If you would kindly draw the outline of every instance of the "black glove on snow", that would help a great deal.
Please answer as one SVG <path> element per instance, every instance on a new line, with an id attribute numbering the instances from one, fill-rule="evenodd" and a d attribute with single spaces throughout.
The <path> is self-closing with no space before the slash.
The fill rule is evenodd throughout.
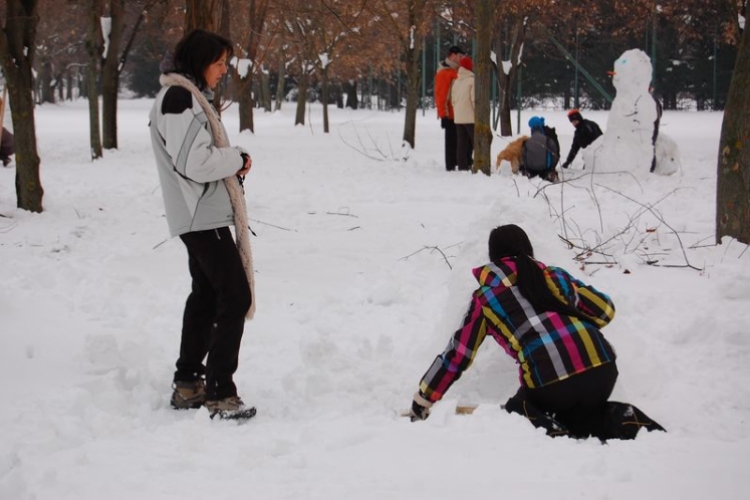
<path id="1" fill-rule="evenodd" d="M 423 420 L 427 419 L 430 413 L 430 408 L 433 404 L 427 400 L 418 392 L 414 395 L 414 399 L 412 403 L 412 407 L 409 415 L 412 422 Z"/>
<path id="2" fill-rule="evenodd" d="M 562 164 L 562 168 L 563 168 L 567 169 L 570 165 L 570 163 L 566 161 Z"/>
<path id="3" fill-rule="evenodd" d="M 449 118 L 441 118 L 441 128 L 445 129 L 446 128 L 452 124 L 453 122 L 454 121 Z"/>

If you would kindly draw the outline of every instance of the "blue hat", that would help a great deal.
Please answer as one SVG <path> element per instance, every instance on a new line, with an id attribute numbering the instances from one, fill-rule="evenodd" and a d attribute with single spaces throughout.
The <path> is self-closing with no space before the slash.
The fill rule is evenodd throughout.
<path id="1" fill-rule="evenodd" d="M 543 117 L 539 117 L 535 116 L 529 120 L 528 125 L 532 131 L 533 130 L 539 128 L 539 129 L 543 129 L 545 125 L 545 121 Z"/>

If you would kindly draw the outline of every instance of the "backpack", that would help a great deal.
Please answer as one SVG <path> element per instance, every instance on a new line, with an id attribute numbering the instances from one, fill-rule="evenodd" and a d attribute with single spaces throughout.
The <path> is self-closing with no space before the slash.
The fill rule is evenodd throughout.
<path id="1" fill-rule="evenodd" d="M 526 169 L 537 174 L 554 170 L 559 162 L 560 148 L 555 129 L 545 125 L 541 133 L 537 129 L 532 133 L 531 137 L 524 142 L 523 151 L 523 163 Z"/>
<path id="2" fill-rule="evenodd" d="M 548 153 L 547 158 L 547 169 L 551 170 L 555 168 L 559 162 L 560 156 L 560 148 L 558 139 L 555 128 L 544 125 L 544 132 L 547 139 L 547 143 L 546 145 Z"/>

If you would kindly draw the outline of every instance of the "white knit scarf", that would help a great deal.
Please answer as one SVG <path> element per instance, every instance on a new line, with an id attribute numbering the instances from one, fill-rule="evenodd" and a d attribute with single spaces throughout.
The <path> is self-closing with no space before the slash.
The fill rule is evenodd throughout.
<path id="1" fill-rule="evenodd" d="M 251 293 L 251 305 L 246 314 L 246 319 L 252 319 L 256 309 L 256 300 L 252 253 L 249 237 L 249 230 L 245 200 L 243 191 L 237 176 L 233 175 L 224 179 L 230 199 L 234 217 L 236 243 L 247 278 Z M 180 86 L 189 90 L 201 106 L 209 122 L 215 146 L 221 148 L 230 146 L 225 130 L 214 107 L 208 101 L 191 80 L 177 73 L 162 74 L 160 80 L 161 86 Z"/>

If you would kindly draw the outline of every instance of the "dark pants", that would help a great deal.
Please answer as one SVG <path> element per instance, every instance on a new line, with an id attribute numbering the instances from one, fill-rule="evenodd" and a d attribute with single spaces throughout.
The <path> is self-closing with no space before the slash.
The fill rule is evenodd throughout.
<path id="1" fill-rule="evenodd" d="M 562 381 L 536 389 L 520 388 L 516 395 L 506 403 L 506 410 L 523 414 L 536 426 L 547 428 L 548 434 L 553 435 L 561 429 L 568 431 L 556 434 L 568 434 L 573 437 L 582 438 L 592 436 L 604 438 L 607 434 L 607 403 L 617 380 L 618 372 L 615 362 L 611 362 L 572 376 Z"/>
<path id="2" fill-rule="evenodd" d="M 187 300 L 184 315 L 180 355 L 176 364 L 175 381 L 192 381 L 206 373 L 206 396 L 209 401 L 238 395 L 232 376 L 238 367 L 238 355 L 244 328 L 245 315 L 249 309 L 252 299 L 247 279 L 238 250 L 228 227 L 218 229 L 188 233 L 180 236 L 187 248 L 189 259 L 189 268 L 192 279 L 192 290 Z M 208 355 L 204 369 L 203 360 Z"/>
<path id="3" fill-rule="evenodd" d="M 474 124 L 456 124 L 457 142 L 456 154 L 459 170 L 469 170 L 473 164 L 472 155 L 473 157 L 474 129 Z"/>
<path id="4" fill-rule="evenodd" d="M 446 170 L 451 171 L 455 170 L 457 165 L 457 143 L 456 126 L 453 120 L 444 118 L 440 121 L 445 131 L 445 160 Z"/>
<path id="5" fill-rule="evenodd" d="M 0 161 L 2 161 L 4 166 L 10 162 L 10 156 L 15 153 L 14 140 L 13 134 L 4 127 L 2 129 L 2 135 L 0 139 Z"/>
<path id="6" fill-rule="evenodd" d="M 551 182 L 556 182 L 558 178 L 557 171 L 554 169 L 555 168 L 541 171 L 531 170 L 527 168 L 522 164 L 519 170 L 523 175 L 530 178 L 533 178 L 538 176 L 544 180 Z"/>

